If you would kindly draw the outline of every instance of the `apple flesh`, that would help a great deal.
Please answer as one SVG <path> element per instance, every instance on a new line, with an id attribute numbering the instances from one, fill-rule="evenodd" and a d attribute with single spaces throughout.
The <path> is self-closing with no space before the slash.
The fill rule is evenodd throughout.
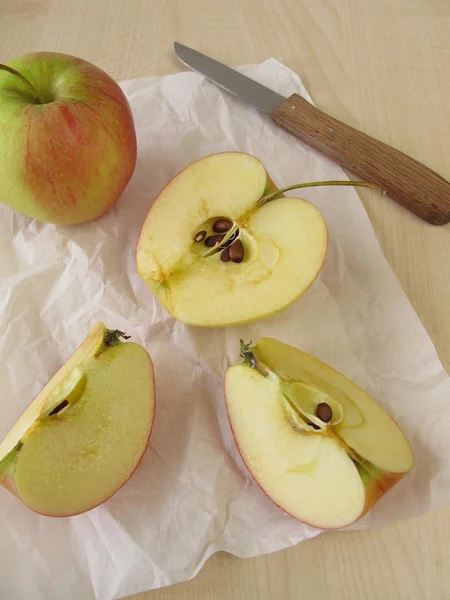
<path id="1" fill-rule="evenodd" d="M 84 512 L 102 503 L 116 492 L 129 478 L 139 463 L 148 444 L 153 423 L 155 404 L 154 379 L 152 363 L 147 351 L 138 344 L 121 342 L 122 332 L 107 330 L 102 323 L 98 323 L 90 331 L 85 341 L 27 408 L 0 445 L 0 483 L 15 495 L 33 511 L 50 516 L 68 516 Z"/>
<path id="2" fill-rule="evenodd" d="M 392 418 L 376 401 L 350 380 L 326 364 L 296 348 L 271 338 L 264 338 L 251 348 L 242 344 L 243 362 L 228 369 L 225 381 L 225 394 L 228 413 L 236 444 L 249 471 L 266 494 L 287 513 L 299 520 L 322 529 L 340 528 L 352 523 L 364 515 L 393 486 L 409 472 L 413 465 L 413 454 L 406 437 Z"/>
<path id="3" fill-rule="evenodd" d="M 177 319 L 188 324 L 202 326 L 224 326 L 257 320 L 281 310 L 296 300 L 313 282 L 321 269 L 327 250 L 327 228 L 321 213 L 310 203 L 299 198 L 283 197 L 266 203 L 260 202 L 266 195 L 276 189 L 262 163 L 251 155 L 239 152 L 226 152 L 208 156 L 191 164 L 178 174 L 162 191 L 153 204 L 144 222 L 138 243 L 136 259 L 138 272 L 168 312 Z"/>
<path id="4" fill-rule="evenodd" d="M 73 224 L 92 220 L 106 212 L 121 195 L 133 173 L 136 162 L 136 136 L 133 118 L 127 99 L 117 83 L 103 71 L 94 65 L 77 57 L 51 52 L 40 52 L 19 57 L 0 67 L 0 200 L 20 213 L 42 221 L 62 225 Z"/>

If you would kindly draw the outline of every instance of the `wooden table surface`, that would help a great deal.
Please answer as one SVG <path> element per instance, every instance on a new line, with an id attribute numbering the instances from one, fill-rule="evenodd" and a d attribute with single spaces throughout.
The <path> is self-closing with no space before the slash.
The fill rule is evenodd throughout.
<path id="1" fill-rule="evenodd" d="M 232 65 L 261 62 L 272 55 L 299 73 L 318 108 L 408 153 L 450 179 L 450 0 L 0 0 L 0 60 L 4 62 L 27 51 L 55 50 L 78 55 L 99 65 L 117 79 L 172 73 L 183 69 L 171 50 L 174 39 L 190 45 Z M 136 600 L 296 600 L 450 600 L 450 546 L 447 533 L 450 529 L 450 507 L 416 519 L 375 530 L 352 533 L 328 533 L 296 547 L 264 557 L 242 560 L 222 553 L 211 558 L 198 576 L 189 582 L 132 597 Z M 424 224 L 391 201 L 360 193 L 386 256 L 437 349 L 444 366 L 450 372 L 450 226 L 438 228 Z"/>

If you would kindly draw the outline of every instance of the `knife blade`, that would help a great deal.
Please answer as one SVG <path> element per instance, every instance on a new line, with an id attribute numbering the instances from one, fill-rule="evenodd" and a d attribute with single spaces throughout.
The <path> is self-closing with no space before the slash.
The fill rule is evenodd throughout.
<path id="1" fill-rule="evenodd" d="M 434 171 L 420 162 L 398 150 L 360 131 L 345 124 L 321 111 L 296 93 L 285 97 L 216 60 L 182 44 L 175 42 L 174 49 L 177 56 L 187 67 L 200 73 L 213 82 L 268 115 L 275 124 L 360 178 L 374 184 L 387 191 L 389 197 L 420 218 L 433 225 L 443 225 L 450 222 L 450 183 Z"/>

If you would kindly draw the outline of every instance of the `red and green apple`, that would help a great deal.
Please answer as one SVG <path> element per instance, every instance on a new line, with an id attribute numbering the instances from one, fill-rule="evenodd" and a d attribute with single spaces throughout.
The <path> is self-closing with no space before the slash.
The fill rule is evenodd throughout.
<path id="1" fill-rule="evenodd" d="M 80 58 L 53 52 L 38 52 L 16 58 L 0 68 L 0 200 L 20 213 L 41 221 L 62 225 L 74 224 L 92 220 L 104 214 L 120 197 L 134 172 L 136 161 L 136 136 L 133 118 L 127 99 L 118 84 L 100 68 Z"/>

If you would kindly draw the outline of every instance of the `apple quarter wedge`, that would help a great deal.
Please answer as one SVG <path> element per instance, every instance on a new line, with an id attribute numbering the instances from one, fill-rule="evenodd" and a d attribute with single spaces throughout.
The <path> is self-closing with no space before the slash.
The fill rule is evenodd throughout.
<path id="1" fill-rule="evenodd" d="M 100 322 L 91 328 L 86 339 L 28 407 L 0 444 L 0 483 L 15 495 L 33 511 L 50 516 L 68 516 L 84 512 L 102 503 L 111 496 L 127 481 L 138 465 L 148 445 L 154 417 L 155 403 L 154 374 L 151 360 L 146 350 L 138 344 L 120 341 L 125 335 L 117 330 L 109 330 Z"/>
<path id="2" fill-rule="evenodd" d="M 413 465 L 413 455 L 410 444 L 397 424 L 377 402 L 351 381 L 321 361 L 293 347 L 271 338 L 263 338 L 253 347 L 242 345 L 243 362 L 229 368 L 225 380 L 225 393 L 228 415 L 237 447 L 249 471 L 266 494 L 287 513 L 299 520 L 322 529 L 341 528 L 359 519 L 391 488 L 410 471 Z"/>

